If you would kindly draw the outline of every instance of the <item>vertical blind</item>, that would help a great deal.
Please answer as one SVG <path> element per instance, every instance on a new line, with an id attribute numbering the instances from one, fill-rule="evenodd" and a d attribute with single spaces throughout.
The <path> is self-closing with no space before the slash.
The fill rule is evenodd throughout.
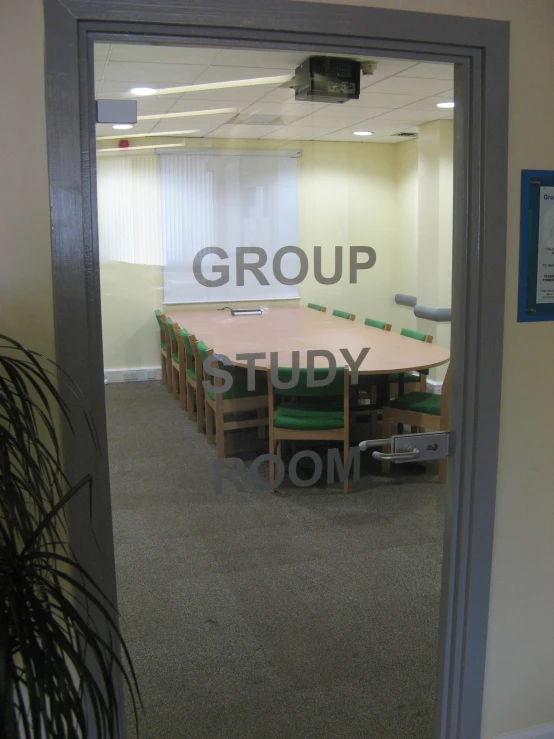
<path id="1" fill-rule="evenodd" d="M 219 154 L 196 152 L 107 158 L 98 161 L 98 207 L 100 260 L 164 265 L 164 303 L 176 303 L 275 299 L 298 297 L 298 286 L 279 283 L 273 272 L 273 259 L 279 248 L 298 245 L 298 183 L 297 160 L 291 157 L 261 155 Z M 244 285 L 237 285 L 236 256 L 238 247 L 256 247 L 258 254 L 245 254 L 245 263 L 257 262 L 261 250 L 266 262 L 262 270 L 268 284 L 261 285 L 251 270 L 244 271 Z M 288 253 L 278 262 L 282 275 L 290 279 L 299 273 L 299 258 L 293 253 Z M 208 247 L 223 249 L 228 258 L 210 254 L 202 258 L 200 280 L 193 270 L 194 259 L 198 252 Z M 207 286 L 200 281 L 212 281 L 223 274 L 227 269 L 228 280 L 220 286 Z"/>
<path id="2" fill-rule="evenodd" d="M 149 265 L 164 265 L 161 220 L 160 178 L 158 157 L 154 155 L 138 156 L 99 158 L 97 168 L 99 248 L 101 261 L 116 261 Z"/>

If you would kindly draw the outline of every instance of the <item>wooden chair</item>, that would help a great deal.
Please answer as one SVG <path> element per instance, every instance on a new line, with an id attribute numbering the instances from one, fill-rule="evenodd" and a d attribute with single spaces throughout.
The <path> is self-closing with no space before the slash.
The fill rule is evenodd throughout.
<path id="1" fill-rule="evenodd" d="M 178 342 L 177 337 L 180 330 L 178 324 L 173 322 L 171 318 L 166 318 L 166 345 L 167 349 L 166 358 L 166 364 L 168 376 L 168 385 L 173 395 L 176 400 L 180 398 L 180 384 L 179 363 Z"/>
<path id="2" fill-rule="evenodd" d="M 156 310 L 155 315 L 158 323 L 160 334 L 161 362 L 162 384 L 167 384 L 168 380 L 167 377 L 167 357 L 166 334 L 166 316 L 160 310 Z"/>
<path id="3" fill-rule="evenodd" d="M 333 316 L 336 316 L 347 320 L 354 321 L 356 317 L 355 314 L 339 310 L 333 310 Z"/>
<path id="4" fill-rule="evenodd" d="M 285 390 L 273 387 L 270 367 L 267 373 L 269 409 L 269 454 L 281 456 L 281 442 L 287 440 L 331 440 L 342 441 L 345 470 L 347 464 L 349 449 L 349 368 L 337 368 L 333 382 L 324 387 L 307 387 L 307 370 L 301 368 L 298 383 L 293 387 Z M 292 377 L 292 370 L 288 368 L 277 368 L 280 382 L 289 382 Z M 328 377 L 328 369 L 315 369 L 315 379 L 322 379 Z M 270 462 L 269 473 L 271 482 L 275 481 L 275 464 Z M 344 478 L 344 493 L 348 493 L 348 479 Z M 280 397 L 280 402 L 276 407 L 274 393 Z"/>
<path id="5" fill-rule="evenodd" d="M 367 404 L 375 406 L 376 400 L 376 388 L 374 380 L 371 376 L 359 376 L 358 405 L 358 411 L 364 411 L 364 406 Z M 375 320 L 367 317 L 364 321 L 364 325 L 390 332 L 392 327 L 390 323 Z M 377 417 L 377 409 L 372 409 L 372 434 L 376 433 Z"/>
<path id="6" fill-rule="evenodd" d="M 196 414 L 197 430 L 202 434 L 204 430 L 204 393 L 202 383 L 202 367 L 197 358 L 196 345 L 196 337 L 184 329 L 180 329 L 179 334 L 181 347 L 180 352 L 182 359 L 180 363 L 181 380 L 183 389 L 181 394 L 181 408 L 187 411 L 187 420 L 193 420 Z"/>
<path id="7" fill-rule="evenodd" d="M 404 372 L 404 393 L 421 391 L 422 392 L 427 392 L 427 373 L 415 372 Z M 433 336 L 420 332 L 404 328 L 401 331 L 401 335 L 420 341 L 427 343 L 433 343 Z M 398 395 L 398 373 L 390 374 L 390 397 L 395 399 Z"/>
<path id="8" fill-rule="evenodd" d="M 391 424 L 404 424 L 424 430 L 435 430 L 448 431 L 449 383 L 450 368 L 449 366 L 443 383 L 441 395 L 423 392 L 415 392 L 406 394 L 392 401 L 383 408 L 383 435 L 386 439 L 391 433 Z M 447 460 L 442 458 L 439 462 L 439 483 L 446 483 Z M 382 473 L 386 474 L 390 473 L 390 462 L 384 461 L 381 464 Z M 391 451 L 389 446 L 384 452 Z"/>
<path id="9" fill-rule="evenodd" d="M 313 303 L 308 303 L 308 305 L 307 307 L 312 309 L 317 310 L 321 312 L 326 312 L 326 307 Z"/>
<path id="10" fill-rule="evenodd" d="M 255 390 L 247 390 L 247 377 L 246 370 L 236 367 L 223 366 L 220 361 L 218 365 L 233 375 L 233 383 L 230 389 L 224 392 L 204 391 L 206 422 L 206 437 L 209 444 L 213 444 L 215 432 L 216 453 L 218 458 L 225 458 L 225 431 L 257 427 L 259 436 L 263 438 L 268 421 L 267 416 L 268 400 L 266 379 L 261 373 L 257 373 Z M 204 375 L 203 370 L 203 364 L 206 358 L 213 355 L 213 350 L 208 348 L 201 340 L 193 343 L 197 360 L 196 376 L 201 381 L 207 379 L 217 388 L 223 386 L 223 378 Z M 235 418 L 239 414 L 252 414 L 253 417 L 239 419 Z M 213 363 L 217 361 L 214 356 Z"/>
<path id="11" fill-rule="evenodd" d="M 392 325 L 389 323 L 384 322 L 375 320 L 370 318 L 365 318 L 364 325 L 387 331 L 391 331 Z"/>

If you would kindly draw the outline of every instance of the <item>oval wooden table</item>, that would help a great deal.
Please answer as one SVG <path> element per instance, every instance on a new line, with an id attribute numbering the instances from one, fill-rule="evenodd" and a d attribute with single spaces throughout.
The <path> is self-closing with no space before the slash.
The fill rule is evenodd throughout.
<path id="1" fill-rule="evenodd" d="M 370 348 L 359 369 L 361 375 L 382 375 L 434 367 L 446 363 L 449 359 L 449 351 L 442 347 L 405 337 L 397 333 L 381 330 L 334 316 L 330 313 L 294 306 L 270 307 L 267 313 L 255 315 L 232 316 L 229 310 L 206 309 L 185 311 L 173 310 L 168 305 L 165 314 L 215 351 L 226 356 L 238 366 L 246 366 L 246 361 L 236 360 L 236 355 L 244 353 L 265 353 L 265 358 L 256 360 L 256 367 L 267 370 L 271 352 L 278 352 L 279 366 L 292 366 L 292 350 L 299 351 L 300 367 L 306 367 L 308 350 L 328 350 L 333 354 L 339 367 L 348 364 L 340 349 L 348 349 L 355 360 L 363 349 Z M 327 367 L 329 363 L 323 358 L 316 357 L 315 367 Z"/>

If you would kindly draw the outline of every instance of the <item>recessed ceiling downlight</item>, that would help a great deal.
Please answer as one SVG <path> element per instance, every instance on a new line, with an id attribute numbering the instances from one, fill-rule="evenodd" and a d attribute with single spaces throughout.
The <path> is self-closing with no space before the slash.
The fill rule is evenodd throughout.
<path id="1" fill-rule="evenodd" d="M 369 136 L 373 135 L 373 132 L 369 131 L 356 131 L 352 134 L 359 136 Z"/>
<path id="2" fill-rule="evenodd" d="M 133 128 L 133 124 L 115 124 L 114 126 L 113 124 L 113 129 L 118 130 L 128 130 Z"/>
<path id="3" fill-rule="evenodd" d="M 450 101 L 451 102 L 446 102 L 438 103 L 437 106 L 439 108 L 444 108 L 449 109 L 454 108 L 455 104 L 454 102 Z"/>
<path id="4" fill-rule="evenodd" d="M 143 96 L 152 95 L 156 93 L 156 89 L 149 87 L 134 87 L 129 90 L 130 93 L 137 96 Z"/>

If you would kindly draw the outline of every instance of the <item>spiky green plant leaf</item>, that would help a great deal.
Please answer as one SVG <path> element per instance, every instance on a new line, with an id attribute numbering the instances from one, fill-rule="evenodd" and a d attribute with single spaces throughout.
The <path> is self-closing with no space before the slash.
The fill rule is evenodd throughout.
<path id="1" fill-rule="evenodd" d="M 117 625 L 115 610 L 96 583 L 74 557 L 64 537 L 66 532 L 65 509 L 72 498 L 87 488 L 92 506 L 93 482 L 89 474 L 73 486 L 65 476 L 54 412 L 60 412 L 72 429 L 69 409 L 56 387 L 56 376 L 63 372 L 56 364 L 7 337 L 0 335 L 0 524 L 0 736 L 7 739 L 86 739 L 93 724 L 98 738 L 113 739 L 119 735 L 119 708 L 113 675 L 122 674 L 131 696 L 138 735 L 137 703 L 140 695 L 131 658 Z M 90 416 L 85 413 L 86 422 L 95 442 L 97 438 Z M 81 394 L 66 375 L 65 380 L 77 399 Z M 126 665 L 119 656 L 122 647 Z"/>

